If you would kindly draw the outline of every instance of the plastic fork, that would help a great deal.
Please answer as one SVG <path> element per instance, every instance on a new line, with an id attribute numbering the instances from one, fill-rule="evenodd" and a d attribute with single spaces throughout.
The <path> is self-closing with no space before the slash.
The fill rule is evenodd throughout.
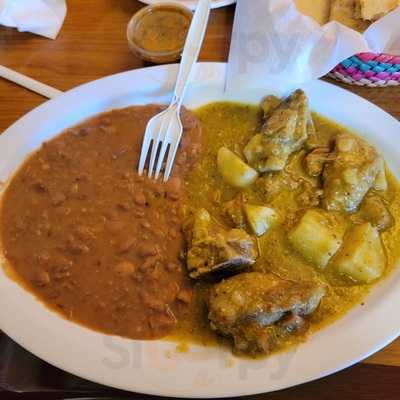
<path id="1" fill-rule="evenodd" d="M 188 85 L 193 68 L 197 61 L 204 37 L 210 11 L 210 0 L 199 0 L 198 4 L 191 23 L 184 47 L 173 97 L 172 101 L 167 109 L 150 119 L 147 125 L 143 141 L 138 171 L 141 176 L 143 174 L 150 150 L 151 148 L 148 171 L 148 176 L 158 178 L 165 162 L 164 175 L 164 181 L 167 181 L 170 175 L 183 131 L 183 127 L 180 117 L 180 112 L 185 91 Z"/>

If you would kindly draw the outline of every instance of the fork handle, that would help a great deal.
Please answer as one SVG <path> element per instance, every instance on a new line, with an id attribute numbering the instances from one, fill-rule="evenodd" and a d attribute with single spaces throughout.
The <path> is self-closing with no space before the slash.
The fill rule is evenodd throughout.
<path id="1" fill-rule="evenodd" d="M 191 73 L 200 53 L 206 30 L 211 7 L 210 4 L 210 0 L 199 0 L 198 4 L 191 23 L 188 33 L 183 51 L 173 98 L 172 104 L 175 104 L 178 110 L 180 109 L 185 91 L 188 85 Z"/>

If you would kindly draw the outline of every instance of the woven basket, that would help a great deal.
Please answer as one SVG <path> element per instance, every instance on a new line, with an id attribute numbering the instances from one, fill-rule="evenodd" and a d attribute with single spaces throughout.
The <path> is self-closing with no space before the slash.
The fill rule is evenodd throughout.
<path id="1" fill-rule="evenodd" d="M 377 87 L 395 86 L 400 85 L 400 56 L 394 56 L 386 54 L 365 53 L 361 53 L 347 59 L 333 69 L 328 75 L 329 76 L 335 79 L 346 83 L 360 86 Z"/>

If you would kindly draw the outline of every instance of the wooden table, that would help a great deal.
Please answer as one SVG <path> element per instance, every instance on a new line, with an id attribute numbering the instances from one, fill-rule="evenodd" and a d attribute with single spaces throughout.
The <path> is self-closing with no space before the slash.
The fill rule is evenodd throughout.
<path id="1" fill-rule="evenodd" d="M 67 90 L 86 82 L 118 72 L 146 66 L 142 61 L 134 57 L 128 50 L 125 38 L 125 31 L 128 20 L 142 5 L 136 0 L 68 0 L 68 16 L 59 37 L 54 41 L 14 30 L 0 27 L 0 63 L 57 88 L 61 90 Z M 310 399 L 318 397 L 322 399 L 400 399 L 400 391 L 398 384 L 400 377 L 400 339 L 357 366 L 327 378 L 281 392 L 254 397 L 262 399 Z M 234 10 L 234 6 L 213 11 L 201 57 L 205 61 L 227 61 Z M 0 133 L 23 115 L 45 101 L 42 97 L 0 79 Z M 400 88 L 370 89 L 341 85 L 378 105 L 396 117 L 400 119 Z M 60 398 L 59 395 L 36 396 L 32 395 L 15 396 L 8 393 L 8 398 Z M 143 398 L 132 394 L 132 398 Z"/>

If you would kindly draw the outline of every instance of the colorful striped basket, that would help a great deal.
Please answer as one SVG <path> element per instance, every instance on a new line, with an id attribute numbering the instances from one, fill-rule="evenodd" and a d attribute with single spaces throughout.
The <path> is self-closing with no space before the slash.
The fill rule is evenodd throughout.
<path id="1" fill-rule="evenodd" d="M 354 84 L 359 86 L 378 87 L 395 86 L 400 85 L 400 56 L 394 56 L 386 54 L 365 53 L 361 53 L 347 59 L 334 68 L 328 75 L 329 76 L 337 80 L 350 84 Z"/>

